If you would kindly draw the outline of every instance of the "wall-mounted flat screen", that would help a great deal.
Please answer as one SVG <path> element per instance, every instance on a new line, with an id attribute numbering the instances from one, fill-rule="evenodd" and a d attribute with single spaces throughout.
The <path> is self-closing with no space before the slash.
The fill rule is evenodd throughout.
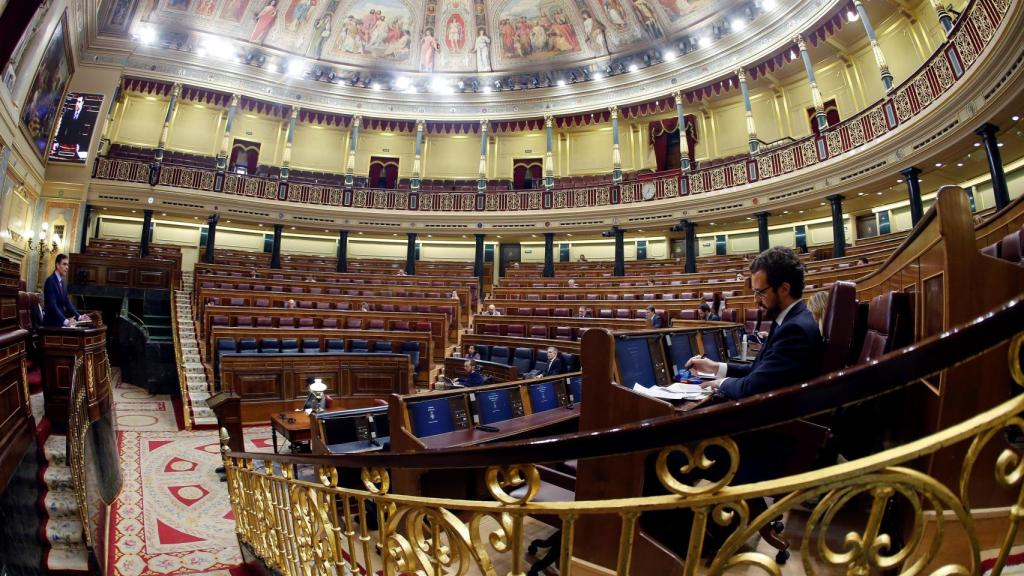
<path id="1" fill-rule="evenodd" d="M 85 164 L 88 156 L 91 139 L 99 117 L 103 101 L 103 95 L 76 93 L 68 93 L 65 98 L 49 153 L 49 161 Z"/>

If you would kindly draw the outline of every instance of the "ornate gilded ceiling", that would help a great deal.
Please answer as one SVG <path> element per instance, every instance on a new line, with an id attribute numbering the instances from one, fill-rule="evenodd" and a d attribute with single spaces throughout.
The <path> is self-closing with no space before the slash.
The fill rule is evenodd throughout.
<path id="1" fill-rule="evenodd" d="M 733 20 L 742 27 L 763 10 L 762 4 L 741 0 L 245 0 L 105 0 L 100 34 L 127 35 L 148 24 L 173 33 L 197 32 L 231 39 L 251 48 L 261 47 L 341 65 L 366 67 L 378 70 L 427 71 L 464 73 L 548 70 L 648 48 L 675 46 L 681 37 L 717 37 L 732 29 Z M 203 40 L 191 35 L 184 41 L 196 43 Z"/>
<path id="2" fill-rule="evenodd" d="M 104 0 L 92 22 L 82 57 L 91 62 L 219 89 L 278 100 L 299 102 L 342 113 L 368 113 L 384 117 L 423 116 L 438 118 L 517 118 L 591 110 L 664 97 L 679 89 L 690 89 L 734 75 L 736 67 L 754 64 L 791 47 L 794 32 L 818 30 L 847 0 L 361 0 Z"/>

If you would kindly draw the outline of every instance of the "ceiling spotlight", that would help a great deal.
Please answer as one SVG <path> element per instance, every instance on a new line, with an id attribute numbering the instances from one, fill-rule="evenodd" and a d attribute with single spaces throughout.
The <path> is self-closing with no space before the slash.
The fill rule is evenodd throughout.
<path id="1" fill-rule="evenodd" d="M 629 65 L 628 69 L 630 72 L 634 72 L 638 70 L 638 68 L 637 64 L 633 63 Z"/>
<path id="2" fill-rule="evenodd" d="M 897 179 L 896 181 L 899 185 L 899 183 L 903 183 L 903 180 L 901 179 Z"/>
<path id="3" fill-rule="evenodd" d="M 379 91 L 381 88 L 380 84 L 376 82 L 375 82 L 371 84 L 371 89 L 375 91 Z"/>
<path id="4" fill-rule="evenodd" d="M 567 84 L 566 83 L 564 79 L 559 79 L 556 84 L 557 84 L 558 87 L 563 87 Z"/>
<path id="5" fill-rule="evenodd" d="M 136 28 L 133 37 L 139 42 L 144 45 L 149 45 L 156 41 L 157 37 L 156 31 L 152 26 L 146 25 L 141 25 Z"/>
<path id="6" fill-rule="evenodd" d="M 736 18 L 730 22 L 730 26 L 733 31 L 742 31 L 746 26 L 746 22 L 740 18 Z"/>
<path id="7" fill-rule="evenodd" d="M 996 145 L 999 147 L 1003 147 L 1004 145 L 1004 143 L 1002 142 L 1000 142 Z"/>
<path id="8" fill-rule="evenodd" d="M 957 165 L 957 167 L 962 167 L 965 165 L 961 162 L 958 162 Z"/>
<path id="9" fill-rule="evenodd" d="M 596 72 L 590 77 L 594 80 L 603 80 L 605 76 L 604 75 L 604 74 L 600 72 Z"/>
<path id="10" fill-rule="evenodd" d="M 860 15 L 856 12 L 852 10 L 847 10 L 846 14 L 846 18 L 849 22 L 853 22 L 858 20 Z"/>
<path id="11" fill-rule="evenodd" d="M 705 35 L 698 38 L 698 46 L 701 48 L 706 48 L 710 46 L 712 41 L 710 37 Z"/>
<path id="12" fill-rule="evenodd" d="M 482 89 L 483 93 L 488 94 L 492 92 L 492 90 L 491 86 L 487 85 L 485 85 Z"/>
<path id="13" fill-rule="evenodd" d="M 207 53 L 206 49 L 204 47 L 200 46 L 200 47 L 196 48 L 195 52 L 196 56 L 202 58 L 206 57 Z"/>
<path id="14" fill-rule="evenodd" d="M 327 75 L 327 79 L 328 81 L 333 83 L 336 79 L 337 78 L 337 74 L 332 70 Z"/>
<path id="15" fill-rule="evenodd" d="M 879 191 L 880 192 L 875 193 L 879 196 L 883 195 L 883 192 Z"/>
<path id="16" fill-rule="evenodd" d="M 1020 120 L 1020 116 L 1019 115 L 1015 115 L 1011 117 L 1011 121 L 1016 122 Z"/>
<path id="17" fill-rule="evenodd" d="M 406 77 L 399 77 L 394 80 L 393 85 L 394 89 L 399 90 L 405 90 L 410 84 L 410 80 Z"/>
<path id="18" fill-rule="evenodd" d="M 663 57 L 665 61 L 669 61 L 674 60 L 677 56 L 676 52 L 671 50 L 667 50 L 663 55 Z"/>
<path id="19" fill-rule="evenodd" d="M 939 168 L 943 167 L 943 165 L 940 161 L 940 163 L 935 163 L 935 167 Z"/>
<path id="20" fill-rule="evenodd" d="M 293 59 L 288 62 L 287 67 L 287 75 L 293 77 L 297 77 L 301 76 L 305 72 L 303 62 L 297 59 Z"/>
<path id="21" fill-rule="evenodd" d="M 770 11 L 776 9 L 777 5 L 775 0 L 763 0 L 762 4 L 762 8 L 766 11 Z"/>
<path id="22" fill-rule="evenodd" d="M 978 142 L 975 142 L 974 145 L 974 147 L 979 147 L 982 145 Z"/>

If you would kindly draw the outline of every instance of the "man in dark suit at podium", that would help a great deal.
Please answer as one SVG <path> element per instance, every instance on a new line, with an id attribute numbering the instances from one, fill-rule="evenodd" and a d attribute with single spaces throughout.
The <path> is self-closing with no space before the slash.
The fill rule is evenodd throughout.
<path id="1" fill-rule="evenodd" d="M 699 372 L 714 374 L 719 378 L 704 385 L 717 388 L 729 399 L 738 399 L 806 381 L 819 375 L 822 341 L 818 324 L 801 298 L 804 286 L 804 266 L 793 251 L 783 247 L 774 247 L 760 254 L 750 265 L 752 286 L 756 302 L 773 321 L 769 334 L 756 359 L 751 364 L 721 363 L 698 356 L 688 362 L 687 367 L 695 367 Z"/>
<path id="2" fill-rule="evenodd" d="M 55 261 L 55 270 L 46 280 L 44 286 L 44 293 L 45 309 L 43 319 L 44 327 L 74 327 L 78 321 L 87 321 L 88 317 L 79 314 L 71 302 L 68 294 L 66 278 L 69 266 L 68 256 L 64 254 L 58 254 Z"/>

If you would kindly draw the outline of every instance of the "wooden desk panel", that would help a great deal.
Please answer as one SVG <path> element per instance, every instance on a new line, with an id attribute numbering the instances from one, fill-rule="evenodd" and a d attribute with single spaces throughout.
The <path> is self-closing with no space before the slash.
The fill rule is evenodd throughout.
<path id="1" fill-rule="evenodd" d="M 320 341 L 321 349 L 325 349 L 325 341 L 330 338 L 339 338 L 348 341 L 352 339 L 364 339 L 371 343 L 378 341 L 390 341 L 394 344 L 397 340 L 420 343 L 420 363 L 418 367 L 419 381 L 424 387 L 429 381 L 429 375 L 434 365 L 431 336 L 422 332 L 393 332 L 368 330 L 296 329 L 235 328 L 215 327 L 211 332 L 208 343 L 210 347 L 208 351 L 211 367 L 213 362 L 213 353 L 218 338 L 231 338 L 237 341 L 242 338 L 255 338 L 259 344 L 259 338 L 270 337 L 280 340 L 287 338 L 304 339 L 316 339 Z M 320 356 L 316 354 L 305 354 L 306 358 L 315 359 Z M 218 375 L 214 374 L 214 381 L 219 380 Z M 301 366 L 296 369 L 302 370 Z M 397 350 L 392 351 L 397 354 Z"/>
<path id="2" fill-rule="evenodd" d="M 151 258 L 129 258 L 114 256 L 102 256 L 86 254 L 74 254 L 69 260 L 69 283 L 72 287 L 86 285 L 96 285 L 129 288 L 155 288 L 170 289 L 178 287 L 180 274 L 179 265 L 173 261 Z"/>
<path id="3" fill-rule="evenodd" d="M 342 397 L 386 398 L 392 394 L 409 394 L 412 390 L 412 371 L 407 357 L 402 355 L 345 353 L 341 354 L 276 354 L 226 355 L 221 358 L 222 388 L 223 392 L 233 392 L 239 396 L 242 422 L 247 425 L 265 423 L 272 413 L 301 408 L 308 394 L 308 381 L 319 376 L 327 386 L 327 395 Z"/>

